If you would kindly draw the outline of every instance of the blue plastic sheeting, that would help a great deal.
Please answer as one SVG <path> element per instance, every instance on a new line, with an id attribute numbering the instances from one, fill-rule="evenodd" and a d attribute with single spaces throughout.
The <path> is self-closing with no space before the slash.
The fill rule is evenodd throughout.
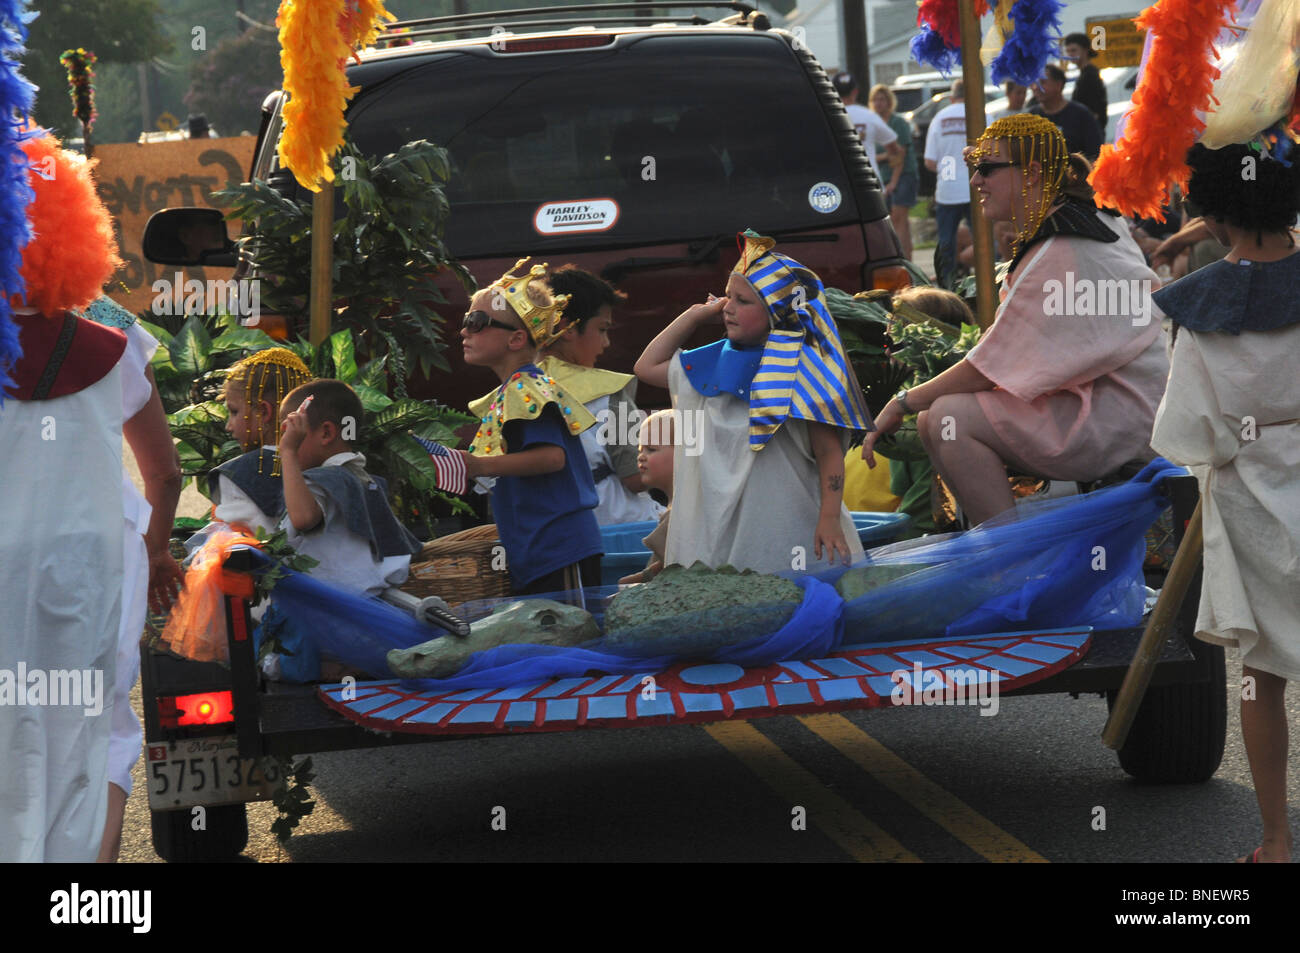
<path id="1" fill-rule="evenodd" d="M 846 603 L 845 623 L 852 643 L 867 643 L 933 635 L 963 636 L 989 632 L 1090 625 L 1097 629 L 1127 628 L 1141 622 L 1146 591 L 1142 568 L 1145 556 L 1145 532 L 1169 503 L 1158 491 L 1159 482 L 1187 471 L 1158 457 L 1128 483 L 1080 496 L 1024 504 L 964 533 L 923 538 L 872 549 L 858 566 L 917 565 L 921 568 Z M 821 580 L 833 583 L 847 570 L 841 567 L 816 574 Z"/>
<path id="2" fill-rule="evenodd" d="M 310 643 L 311 651 L 329 655 L 381 678 L 390 674 L 385 657 L 390 650 L 408 648 L 444 635 L 441 630 L 415 620 L 412 616 L 379 600 L 345 593 L 289 570 L 274 588 L 273 605 L 278 612 L 290 618 L 299 637 Z M 503 645 L 476 653 L 459 673 L 449 678 L 409 680 L 403 686 L 421 690 L 493 687 L 544 681 L 555 677 L 580 676 L 592 670 L 623 674 L 665 668 L 685 659 L 653 653 L 654 645 L 607 647 L 602 638 L 578 647 Z M 804 589 L 804 599 L 788 623 L 777 632 L 714 652 L 710 660 L 749 667 L 766 665 L 790 658 L 824 655 L 837 649 L 843 638 L 842 601 L 832 587 L 808 576 L 795 581 Z M 611 589 L 594 589 L 583 592 L 588 608 L 600 624 Z M 461 608 L 467 618 L 481 617 L 495 605 L 506 605 L 531 596 L 485 601 Z M 557 601 L 573 601 L 575 594 L 555 593 Z"/>

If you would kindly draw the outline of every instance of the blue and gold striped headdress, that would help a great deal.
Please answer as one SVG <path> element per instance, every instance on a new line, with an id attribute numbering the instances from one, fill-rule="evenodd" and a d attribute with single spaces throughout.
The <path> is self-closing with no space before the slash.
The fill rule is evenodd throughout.
<path id="1" fill-rule="evenodd" d="M 750 449 L 761 450 L 787 417 L 823 423 L 851 430 L 874 430 L 863 395 L 826 304 L 822 282 L 815 273 L 788 256 L 772 251 L 776 241 L 748 230 L 737 236 L 742 256 L 732 272 L 745 278 L 769 309 L 772 325 L 750 392 Z"/>

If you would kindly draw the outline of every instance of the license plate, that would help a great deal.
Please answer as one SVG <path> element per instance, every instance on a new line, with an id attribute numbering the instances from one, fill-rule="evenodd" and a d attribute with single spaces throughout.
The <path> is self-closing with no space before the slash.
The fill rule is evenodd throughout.
<path id="1" fill-rule="evenodd" d="M 237 739 L 233 736 L 212 736 L 165 743 L 149 743 L 145 746 L 150 809 L 163 810 L 201 805 L 216 805 L 269 799 L 280 785 L 279 765 L 271 758 L 240 759 L 237 749 Z"/>

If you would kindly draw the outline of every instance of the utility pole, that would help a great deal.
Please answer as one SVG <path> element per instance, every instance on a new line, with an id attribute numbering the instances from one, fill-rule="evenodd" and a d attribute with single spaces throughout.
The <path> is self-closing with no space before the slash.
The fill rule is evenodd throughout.
<path id="1" fill-rule="evenodd" d="M 869 69 L 868 40 L 865 7 L 865 0 L 841 0 L 842 25 L 845 47 L 845 67 L 855 78 L 864 93 L 872 85 Z"/>

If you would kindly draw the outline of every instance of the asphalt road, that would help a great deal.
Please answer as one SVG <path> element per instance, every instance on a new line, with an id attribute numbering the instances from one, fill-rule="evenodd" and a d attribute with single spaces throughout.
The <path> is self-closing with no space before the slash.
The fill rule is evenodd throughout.
<path id="1" fill-rule="evenodd" d="M 268 830 L 276 812 L 269 804 L 250 805 L 248 860 L 265 863 L 387 861 L 643 861 L 1168 862 L 1225 862 L 1257 845 L 1259 820 L 1232 701 L 1224 762 L 1212 780 L 1198 785 L 1142 786 L 1130 780 L 1098 738 L 1107 714 L 1104 699 L 1051 696 L 1003 699 L 995 717 L 981 716 L 976 708 L 918 708 L 691 726 L 502 737 L 314 755 L 316 809 L 282 849 Z M 154 862 L 142 762 L 128 807 L 122 861 Z M 1292 825 L 1300 830 L 1300 760 L 1291 759 Z M 1292 690 L 1289 708 L 1292 737 L 1300 740 L 1300 698 Z M 1228 690 L 1235 693 L 1241 669 L 1229 658 Z M 806 815 L 806 830 L 796 830 L 797 807 Z"/>

